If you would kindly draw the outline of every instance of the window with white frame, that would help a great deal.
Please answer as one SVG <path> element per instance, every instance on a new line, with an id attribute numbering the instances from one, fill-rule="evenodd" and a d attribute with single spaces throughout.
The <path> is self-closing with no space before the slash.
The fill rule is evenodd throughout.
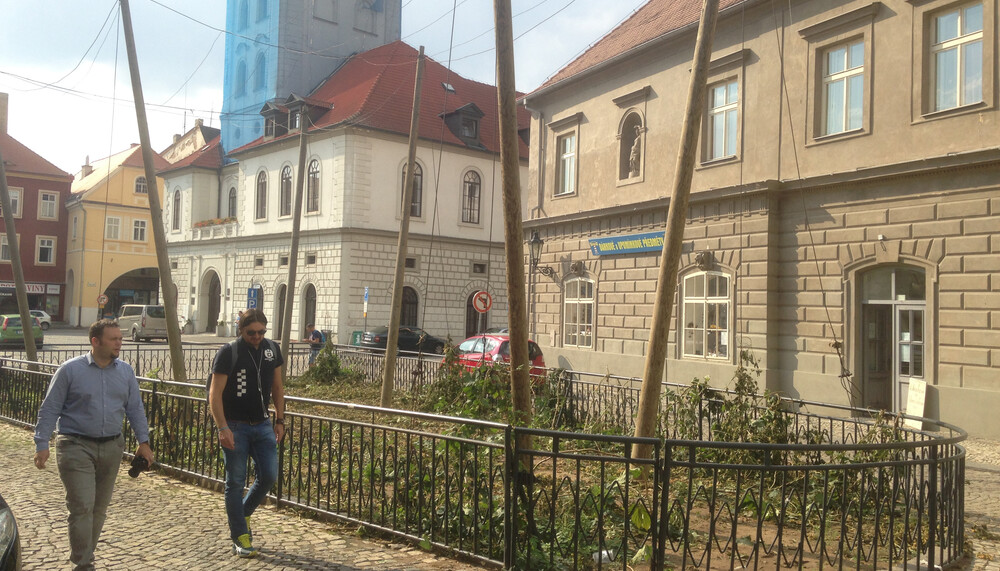
<path id="1" fill-rule="evenodd" d="M 143 176 L 139 176 L 135 178 L 134 187 L 134 192 L 138 194 L 148 194 L 148 190 L 146 178 Z"/>
<path id="2" fill-rule="evenodd" d="M 738 82 L 733 79 L 708 87 L 708 111 L 706 135 L 706 160 L 710 161 L 736 156 L 737 140 L 739 132 L 739 89 Z"/>
<path id="3" fill-rule="evenodd" d="M 983 76 L 984 64 L 983 41 L 983 3 L 975 3 L 954 8 L 936 15 L 932 18 L 930 60 L 933 91 L 933 111 L 940 111 L 983 101 Z"/>
<path id="4" fill-rule="evenodd" d="M 685 277 L 683 283 L 683 311 L 682 322 L 683 356 L 690 357 L 729 358 L 729 331 L 730 301 L 729 276 L 718 272 L 699 272 Z"/>
<path id="5" fill-rule="evenodd" d="M 823 136 L 861 129 L 863 125 L 864 91 L 864 73 L 865 45 L 863 41 L 855 41 L 830 48 L 826 51 L 824 59 L 823 88 Z"/>
<path id="6" fill-rule="evenodd" d="M 477 172 L 472 171 L 468 171 L 465 175 L 463 183 L 462 208 L 462 222 L 473 224 L 480 224 L 480 218 L 481 179 Z"/>
<path id="7" fill-rule="evenodd" d="M 9 187 L 9 193 L 11 204 L 11 209 L 15 218 L 21 218 L 21 198 L 23 189 L 21 188 Z M 2 208 L 0 208 L 0 214 L 2 214 Z"/>
<path id="8" fill-rule="evenodd" d="M 286 166 L 281 169 L 280 178 L 279 196 L 280 206 L 279 216 L 290 216 L 292 207 L 292 171 L 290 166 Z"/>
<path id="9" fill-rule="evenodd" d="M 261 220 L 266 219 L 267 184 L 267 177 L 265 172 L 262 171 L 257 174 L 256 186 L 255 220 Z"/>
<path id="10" fill-rule="evenodd" d="M 172 218 L 171 227 L 173 231 L 179 231 L 181 226 L 181 191 L 179 187 L 174 190 L 172 201 Z"/>
<path id="11" fill-rule="evenodd" d="M 414 167 L 410 212 L 410 217 L 420 217 L 422 213 L 422 169 L 419 164 L 415 164 Z M 402 179 L 401 188 L 405 194 L 406 165 L 404 164 L 402 171 Z"/>
<path id="12" fill-rule="evenodd" d="M 58 220 L 58 193 L 49 191 L 40 191 L 39 196 L 38 218 L 46 220 Z"/>
<path id="13" fill-rule="evenodd" d="M 573 194 L 576 190 L 576 175 L 577 143 L 576 132 L 572 132 L 558 137 L 556 146 L 558 166 L 556 176 L 557 178 L 556 183 L 555 194 L 560 195 Z"/>
<path id="14" fill-rule="evenodd" d="M 7 235 L 4 233 L 0 235 L 0 261 L 7 262 L 11 262 L 11 250 L 8 243 Z M 20 235 L 18 235 L 18 239 L 20 239 Z"/>
<path id="15" fill-rule="evenodd" d="M 121 218 L 110 216 L 106 218 L 105 240 L 119 240 L 120 238 Z"/>
<path id="16" fill-rule="evenodd" d="M 309 165 L 308 170 L 307 186 L 306 209 L 306 213 L 314 213 L 319 212 L 320 177 L 319 160 L 312 160 Z"/>
<path id="17" fill-rule="evenodd" d="M 564 304 L 564 342 L 565 346 L 593 347 L 594 311 L 594 282 L 585 278 L 572 278 L 565 283 Z"/>
<path id="18" fill-rule="evenodd" d="M 56 237 L 38 236 L 36 239 L 36 263 L 40 265 L 50 265 L 55 264 L 55 253 Z"/>
<path id="19" fill-rule="evenodd" d="M 142 242 L 146 242 L 146 232 L 147 224 L 145 220 L 133 220 L 133 241 Z"/>
<path id="20" fill-rule="evenodd" d="M 228 217 L 236 217 L 237 213 L 237 193 L 235 187 L 230 187 L 228 195 Z"/>

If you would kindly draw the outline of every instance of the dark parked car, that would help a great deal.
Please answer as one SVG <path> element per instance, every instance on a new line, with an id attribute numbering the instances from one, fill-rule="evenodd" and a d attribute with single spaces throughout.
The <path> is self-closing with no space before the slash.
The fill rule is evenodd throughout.
<path id="1" fill-rule="evenodd" d="M 15 520 L 12 512 L 2 495 L 0 495 L 0 571 L 19 571 L 21 568 L 21 552 L 19 534 Z"/>
<path id="2" fill-rule="evenodd" d="M 398 351 L 421 352 L 439 354 L 443 354 L 446 340 L 434 336 L 419 328 L 410 326 L 399 326 Z M 383 326 L 363 333 L 360 343 L 360 347 L 386 349 L 388 334 L 388 327 Z"/>
<path id="3" fill-rule="evenodd" d="M 510 348 L 509 335 L 505 333 L 488 333 L 471 337 L 463 341 L 458 347 L 456 351 L 458 362 L 470 371 L 475 369 L 485 362 L 510 362 Z M 537 379 L 543 378 L 546 372 L 543 355 L 539 346 L 529 339 L 528 346 L 528 356 L 531 363 L 530 374 Z"/>

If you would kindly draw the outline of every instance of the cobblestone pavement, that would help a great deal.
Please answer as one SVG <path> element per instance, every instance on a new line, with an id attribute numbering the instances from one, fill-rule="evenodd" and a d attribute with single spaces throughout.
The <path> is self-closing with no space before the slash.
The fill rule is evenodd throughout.
<path id="1" fill-rule="evenodd" d="M 229 553 L 230 543 L 221 494 L 151 472 L 132 480 L 127 474 L 127 465 L 122 465 L 104 530 L 96 552 L 98 570 L 168 569 L 172 571 L 293 569 L 298 570 L 471 570 L 480 568 L 428 553 L 408 544 L 361 538 L 345 526 L 303 518 L 288 510 L 276 511 L 272 505 L 259 508 L 252 518 L 255 542 L 261 553 L 256 559 L 240 559 Z M 0 490 L 14 512 L 21 534 L 24 571 L 69 569 L 65 498 L 53 455 L 44 470 L 36 470 L 31 460 L 34 451 L 31 432 L 0 421 Z"/>
<path id="2" fill-rule="evenodd" d="M 276 511 L 273 506 L 262 507 L 254 516 L 255 543 L 262 551 L 257 559 L 241 560 L 231 555 L 221 495 L 153 472 L 131 480 L 122 466 L 105 528 L 97 552 L 98 569 L 119 570 L 149 569 L 220 570 L 238 569 L 373 570 L 472 570 L 478 567 L 430 554 L 408 544 L 361 538 L 345 526 L 302 518 L 288 510 Z M 44 471 L 38 471 L 31 463 L 33 448 L 30 431 L 0 422 L 0 490 L 14 511 L 22 536 L 24 571 L 45 571 L 69 567 L 64 496 L 53 457 Z M 1000 442 L 971 438 L 967 443 L 968 455 L 966 485 L 966 534 L 974 550 L 970 557 L 953 568 L 965 571 L 1000 571 Z"/>

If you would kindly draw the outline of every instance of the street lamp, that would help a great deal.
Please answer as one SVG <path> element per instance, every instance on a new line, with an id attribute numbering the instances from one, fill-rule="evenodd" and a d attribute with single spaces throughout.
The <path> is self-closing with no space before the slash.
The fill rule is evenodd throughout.
<path id="1" fill-rule="evenodd" d="M 555 273 L 554 269 L 548 266 L 538 266 L 543 245 L 543 242 L 537 231 L 533 231 L 531 239 L 529 243 L 529 253 L 531 266 L 532 270 L 536 270 L 543 275 L 549 277 L 553 276 Z"/>

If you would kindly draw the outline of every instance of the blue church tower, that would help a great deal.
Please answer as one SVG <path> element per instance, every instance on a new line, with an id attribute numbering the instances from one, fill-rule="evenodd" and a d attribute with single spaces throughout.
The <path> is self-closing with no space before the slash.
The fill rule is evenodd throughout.
<path id="1" fill-rule="evenodd" d="M 227 0 L 225 61 L 221 142 L 226 153 L 263 136 L 264 119 L 259 113 L 266 102 L 275 99 L 284 100 L 290 93 L 306 96 L 340 66 L 349 56 L 401 39 L 401 0 Z"/>

